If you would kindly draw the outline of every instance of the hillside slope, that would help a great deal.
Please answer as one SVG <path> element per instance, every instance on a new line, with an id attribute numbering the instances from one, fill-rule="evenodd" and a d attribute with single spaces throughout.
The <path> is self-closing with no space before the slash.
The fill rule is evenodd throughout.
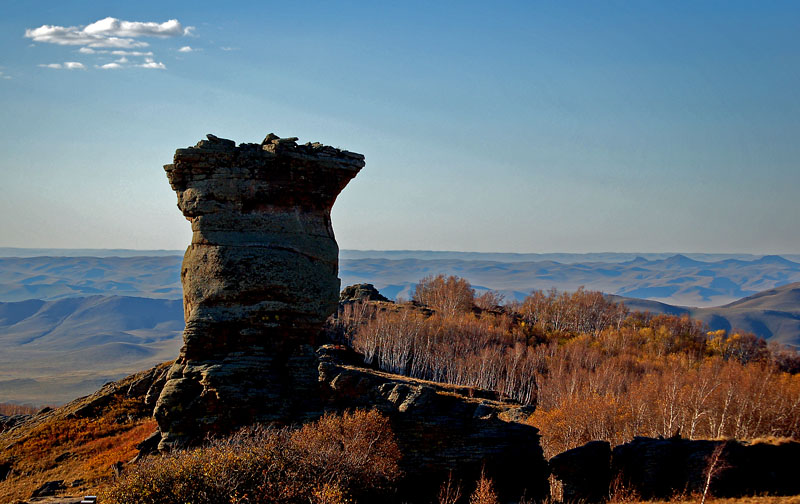
<path id="1" fill-rule="evenodd" d="M 729 332 L 735 330 L 751 332 L 765 339 L 791 345 L 800 346 L 800 281 L 776 288 L 770 289 L 722 306 L 699 308 L 676 306 L 649 300 L 635 299 L 612 295 L 612 299 L 623 301 L 633 311 L 648 311 L 652 313 L 662 313 L 676 315 L 686 314 L 709 325 L 712 330 L 724 329 Z"/>
<path id="2" fill-rule="evenodd" d="M 182 341 L 183 319 L 182 301 L 178 300 L 153 299 L 115 296 L 92 296 L 51 301 L 32 300 L 12 303 L 0 303 L 0 345 L 3 349 L 0 359 L 0 402 L 13 401 L 43 404 L 59 404 L 73 397 L 91 392 L 106 382 L 175 357 Z"/>

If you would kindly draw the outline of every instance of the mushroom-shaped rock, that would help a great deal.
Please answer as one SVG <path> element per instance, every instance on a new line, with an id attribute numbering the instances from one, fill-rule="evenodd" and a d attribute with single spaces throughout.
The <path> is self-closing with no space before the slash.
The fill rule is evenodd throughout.
<path id="1" fill-rule="evenodd" d="M 186 326 L 181 354 L 170 370 L 154 411 L 162 434 L 160 449 L 176 448 L 201 440 L 206 434 L 224 432 L 255 421 L 268 422 L 295 421 L 313 411 L 317 385 L 314 346 L 326 318 L 336 309 L 339 295 L 338 252 L 329 214 L 338 194 L 365 164 L 362 155 L 317 144 L 297 145 L 296 138 L 282 139 L 270 133 L 261 144 L 240 144 L 210 135 L 195 146 L 175 151 L 174 162 L 164 167 L 183 214 L 191 223 L 193 235 L 181 268 Z"/>

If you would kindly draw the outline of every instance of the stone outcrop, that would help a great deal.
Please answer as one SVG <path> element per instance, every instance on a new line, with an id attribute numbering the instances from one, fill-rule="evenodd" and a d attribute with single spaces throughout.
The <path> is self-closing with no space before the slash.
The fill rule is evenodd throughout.
<path id="1" fill-rule="evenodd" d="M 160 449 L 179 447 L 201 440 L 205 434 L 223 432 L 247 423 L 300 421 L 320 408 L 312 402 L 318 399 L 314 347 L 325 319 L 336 309 L 339 294 L 338 251 L 329 215 L 337 195 L 364 165 L 364 156 L 315 143 L 298 145 L 295 138 L 280 138 L 270 133 L 261 144 L 240 144 L 210 135 L 194 147 L 176 150 L 173 163 L 164 167 L 183 214 L 191 223 L 194 237 L 185 254 L 181 271 L 186 325 L 181 355 L 171 368 L 154 413 L 162 433 Z"/>
<path id="2" fill-rule="evenodd" d="M 339 300 L 340 303 L 351 303 L 361 301 L 379 301 L 388 302 L 390 300 L 384 296 L 375 288 L 373 284 L 365 283 L 346 286 L 342 291 Z"/>
<path id="3" fill-rule="evenodd" d="M 800 443 L 791 441 L 750 443 L 731 440 L 689 440 L 676 437 L 669 439 L 637 437 L 630 442 L 615 447 L 609 456 L 607 442 L 592 442 L 554 457 L 549 461 L 553 474 L 564 484 L 564 502 L 601 502 L 614 481 L 645 499 L 666 499 L 677 493 L 703 491 L 713 453 L 719 446 L 722 450 L 710 486 L 711 495 L 722 497 L 736 497 L 761 494 L 784 495 L 800 495 L 800 480 L 797 476 L 797 461 L 800 457 Z"/>
<path id="4" fill-rule="evenodd" d="M 584 445 L 562 453 L 550 458 L 549 465 L 552 473 L 563 485 L 563 502 L 599 502 L 605 500 L 608 495 L 610 482 L 611 447 L 607 441 L 593 441 Z"/>
<path id="5" fill-rule="evenodd" d="M 401 461 L 406 483 L 398 486 L 408 494 L 399 496 L 398 501 L 416 502 L 429 500 L 451 473 L 455 479 L 469 486 L 478 478 L 482 469 L 494 480 L 501 502 L 516 502 L 523 494 L 529 499 L 540 500 L 549 494 L 548 479 L 549 471 L 540 447 L 538 429 L 523 422 L 533 413 L 533 407 L 502 400 L 497 393 L 478 389 L 441 384 L 401 376 L 365 368 L 361 356 L 341 346 L 326 345 L 319 349 L 319 377 L 326 410 L 336 411 L 357 408 L 376 408 L 389 417 L 403 455 Z"/>
<path id="6" fill-rule="evenodd" d="M 800 457 L 800 443 L 795 442 L 767 443 L 749 443 L 733 441 L 689 440 L 680 438 L 658 439 L 637 437 L 631 442 L 615 447 L 612 453 L 612 474 L 618 474 L 621 480 L 645 498 L 667 498 L 677 491 L 702 492 L 712 453 L 719 445 L 723 445 L 715 477 L 712 481 L 710 489 L 713 495 L 721 497 L 734 497 L 760 494 L 793 495 L 800 494 L 800 480 L 797 476 L 797 461 Z"/>

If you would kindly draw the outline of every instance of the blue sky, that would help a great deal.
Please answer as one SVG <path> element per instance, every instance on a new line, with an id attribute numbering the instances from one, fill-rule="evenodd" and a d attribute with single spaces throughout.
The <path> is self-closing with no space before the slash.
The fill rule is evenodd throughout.
<path id="1" fill-rule="evenodd" d="M 800 253 L 796 219 L 800 212 L 800 4 L 793 2 L 334 2 L 54 2 L 5 0 L 0 25 L 0 188 L 0 246 L 182 249 L 191 237 L 162 169 L 176 148 L 192 145 L 209 133 L 243 142 L 259 142 L 269 131 L 364 153 L 368 164 L 337 199 L 332 220 L 341 248 L 543 252 L 642 251 Z"/>

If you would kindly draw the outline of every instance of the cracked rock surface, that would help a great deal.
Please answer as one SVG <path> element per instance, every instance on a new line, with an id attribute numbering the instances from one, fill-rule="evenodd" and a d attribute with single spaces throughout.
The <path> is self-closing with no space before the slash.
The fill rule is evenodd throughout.
<path id="1" fill-rule="evenodd" d="M 178 207 L 191 224 L 193 235 L 181 268 L 186 326 L 181 354 L 169 372 L 154 412 L 162 434 L 159 449 L 179 448 L 201 440 L 209 433 L 220 433 L 248 423 L 296 421 L 320 409 L 312 403 L 318 397 L 314 347 L 325 319 L 336 309 L 339 296 L 338 251 L 329 214 L 338 194 L 364 165 L 364 156 L 315 143 L 297 145 L 297 138 L 280 138 L 270 133 L 261 144 L 239 144 L 211 135 L 193 147 L 176 150 L 173 163 L 163 167 L 178 198 Z"/>

